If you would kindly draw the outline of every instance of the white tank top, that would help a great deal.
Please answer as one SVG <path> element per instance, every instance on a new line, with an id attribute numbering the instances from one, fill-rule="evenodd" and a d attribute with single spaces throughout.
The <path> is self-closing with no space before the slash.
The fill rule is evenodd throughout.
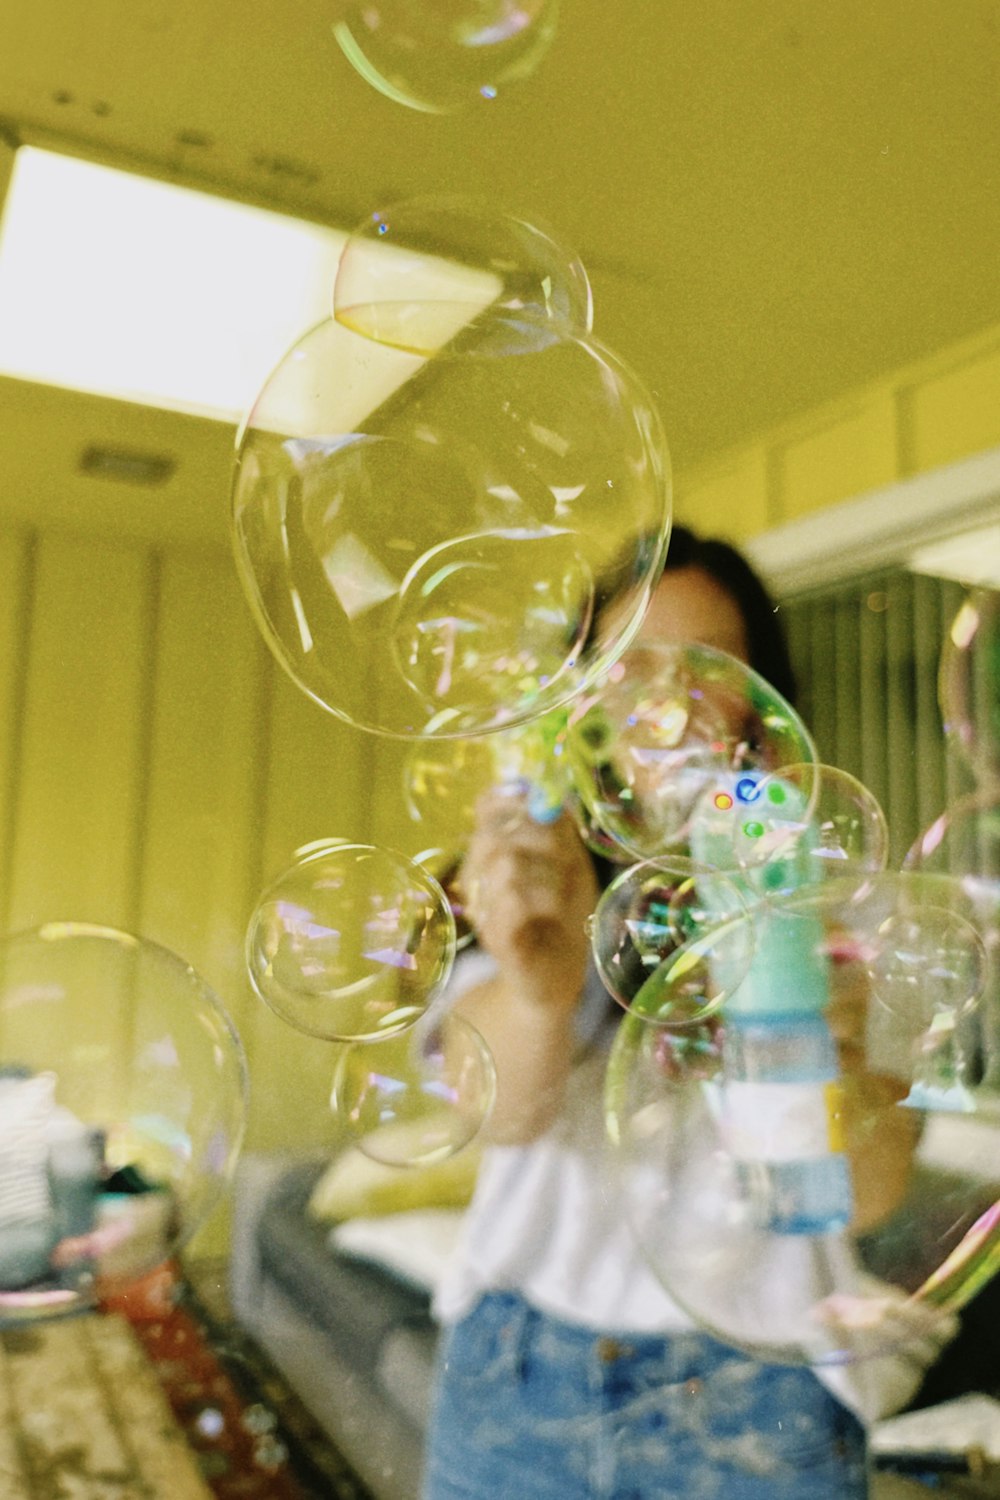
<path id="1" fill-rule="evenodd" d="M 436 1288 L 433 1311 L 444 1324 L 459 1320 L 488 1291 L 513 1290 L 545 1314 L 598 1332 L 664 1334 L 697 1327 L 674 1302 L 644 1260 L 629 1225 L 614 1150 L 605 1130 L 602 1106 L 604 1075 L 616 1024 L 608 995 L 593 972 L 581 999 L 576 1030 L 581 1054 L 571 1073 L 560 1118 L 544 1135 L 523 1146 L 489 1146 L 484 1152 L 475 1193 L 454 1252 Z M 944 1328 L 893 1355 L 865 1360 L 862 1366 L 817 1367 L 816 1374 L 841 1400 L 868 1421 L 900 1408 L 915 1393 L 923 1374 L 949 1337 Z M 482 952 L 463 954 L 451 984 L 449 1002 L 496 973 L 494 962 Z"/>

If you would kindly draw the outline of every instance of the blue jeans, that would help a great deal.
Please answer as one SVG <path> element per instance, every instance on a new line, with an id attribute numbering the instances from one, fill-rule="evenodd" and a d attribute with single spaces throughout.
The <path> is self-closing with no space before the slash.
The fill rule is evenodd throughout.
<path id="1" fill-rule="evenodd" d="M 868 1492 L 864 1434 L 860 1423 L 832 1397 L 808 1368 L 759 1364 L 701 1332 L 660 1337 L 603 1336 L 546 1317 L 513 1293 L 489 1294 L 443 1338 L 426 1467 L 424 1500 L 863 1500 Z"/>

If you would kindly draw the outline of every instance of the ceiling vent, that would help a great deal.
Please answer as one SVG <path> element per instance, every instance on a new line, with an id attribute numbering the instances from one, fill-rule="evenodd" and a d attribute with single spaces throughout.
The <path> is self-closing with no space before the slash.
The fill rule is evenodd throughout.
<path id="1" fill-rule="evenodd" d="M 87 447 L 81 455 L 79 469 L 81 473 L 91 477 L 146 487 L 164 485 L 176 471 L 177 461 L 172 455 L 154 453 L 141 450 L 92 445 Z"/>

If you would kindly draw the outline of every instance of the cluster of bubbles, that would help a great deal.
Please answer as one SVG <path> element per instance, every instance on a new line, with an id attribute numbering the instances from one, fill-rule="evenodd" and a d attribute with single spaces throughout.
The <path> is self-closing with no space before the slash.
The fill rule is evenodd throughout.
<path id="1" fill-rule="evenodd" d="M 622 700 L 637 653 L 627 653 L 601 688 L 569 714 L 569 734 L 600 715 L 570 758 L 581 771 L 592 754 L 600 768 L 577 783 L 588 816 L 635 859 L 606 887 L 591 922 L 594 956 L 604 984 L 626 1012 L 613 1043 L 606 1083 L 606 1118 L 636 1239 L 667 1290 L 700 1326 L 765 1360 L 849 1365 L 946 1331 L 954 1314 L 1000 1266 L 1000 1171 L 981 1128 L 996 1081 L 1000 936 L 1000 808 L 997 766 L 997 596 L 972 595 L 955 622 L 942 662 L 941 705 L 947 729 L 982 779 L 975 793 L 944 813 L 915 843 L 898 871 L 888 869 L 887 820 L 863 784 L 807 753 L 783 764 L 795 741 L 795 713 L 735 662 L 712 670 L 706 649 L 665 648 L 679 662 L 674 694 L 649 659 Z M 743 672 L 746 694 L 728 690 Z"/>
<path id="2" fill-rule="evenodd" d="M 293 1026 L 339 1044 L 330 1103 L 367 1153 L 395 1165 L 435 1162 L 467 1145 L 490 1112 L 496 1080 L 488 1048 L 445 1000 L 454 956 L 473 935 L 461 902 L 461 862 L 481 792 L 498 784 L 519 795 L 540 822 L 569 812 L 590 850 L 618 866 L 589 923 L 595 967 L 623 1013 L 607 1069 L 606 1114 L 636 1238 L 667 1290 L 704 1328 L 767 1359 L 846 1365 L 934 1333 L 1000 1264 L 1000 1165 L 983 1159 L 976 1133 L 983 1082 L 998 1083 L 1000 1045 L 969 1048 L 969 1020 L 997 1003 L 1000 849 L 1000 635 L 995 594 L 972 595 L 954 623 L 941 665 L 945 729 L 978 780 L 975 795 L 945 812 L 917 841 L 900 871 L 889 870 L 887 819 L 869 789 L 821 759 L 797 713 L 758 673 L 709 648 L 631 644 L 663 562 L 669 531 L 669 464 L 654 407 L 632 372 L 593 336 L 591 291 L 583 266 L 542 229 L 452 200 L 419 200 L 371 215 L 346 244 L 328 318 L 296 344 L 265 386 L 239 435 L 233 516 L 238 569 L 266 641 L 294 682 L 327 710 L 364 731 L 413 741 L 404 766 L 406 806 L 427 837 L 417 858 L 332 839 L 301 852 L 261 897 L 247 933 L 247 966 L 257 993 Z M 556 0 L 368 0 L 347 10 L 334 32 L 351 65 L 387 98 L 433 114 L 454 111 L 532 72 L 554 37 Z"/>
<path id="3" fill-rule="evenodd" d="M 246 1076 L 241 1043 L 217 997 L 188 964 L 162 947 L 118 930 L 80 924 L 51 924 L 7 938 L 0 952 L 0 1325 L 72 1313 L 116 1296 L 133 1281 L 176 1253 L 214 1210 L 234 1168 L 243 1135 L 246 1109 Z"/>
<path id="4" fill-rule="evenodd" d="M 946 729 L 983 777 L 983 791 L 929 830 L 899 871 L 889 871 L 887 820 L 872 793 L 852 775 L 823 763 L 798 713 L 757 671 L 712 648 L 634 640 L 670 537 L 666 451 L 647 396 L 594 335 L 586 273 L 547 233 L 449 201 L 377 213 L 348 243 L 336 281 L 332 319 L 306 337 L 272 377 L 240 434 L 233 525 L 241 575 L 271 648 L 297 683 L 334 714 L 376 734 L 406 739 L 403 798 L 427 845 L 415 858 L 331 839 L 302 852 L 261 898 L 247 934 L 248 971 L 260 996 L 296 1027 L 339 1044 L 330 1103 L 350 1135 L 374 1159 L 402 1166 L 436 1162 L 469 1144 L 488 1116 L 497 1086 L 489 1048 L 446 999 L 453 957 L 473 934 L 462 905 L 461 864 L 482 792 L 499 785 L 519 797 L 539 822 L 570 813 L 588 847 L 618 867 L 589 923 L 594 963 L 623 1014 L 608 1067 L 606 1113 L 636 1238 L 668 1291 L 703 1327 L 766 1358 L 848 1364 L 933 1331 L 996 1264 L 998 1169 L 984 1172 L 967 1137 L 979 1109 L 980 1059 L 967 1048 L 968 1025 L 996 981 L 995 853 L 995 747 L 987 705 L 995 682 L 996 619 L 984 597 L 956 621 L 941 672 Z"/>
<path id="5" fill-rule="evenodd" d="M 1000 950 L 1000 637 L 996 595 L 973 593 L 954 623 L 942 661 L 941 702 L 947 733 L 977 778 L 976 793 L 943 814 L 891 871 L 885 815 L 865 785 L 822 761 L 796 710 L 758 673 L 719 650 L 634 639 L 665 559 L 670 527 L 669 457 L 653 403 L 635 374 L 594 336 L 591 291 L 583 266 L 543 229 L 455 200 L 419 200 L 373 214 L 346 243 L 327 318 L 291 348 L 262 389 L 237 438 L 232 532 L 239 574 L 265 640 L 294 683 L 332 715 L 371 734 L 408 741 L 402 790 L 426 843 L 418 856 L 333 837 L 303 847 L 258 897 L 246 932 L 246 968 L 255 991 L 290 1026 L 337 1047 L 330 1106 L 361 1149 L 378 1161 L 404 1167 L 439 1162 L 468 1145 L 490 1115 L 497 1083 L 489 1048 L 447 999 L 455 955 L 473 934 L 461 901 L 461 863 L 481 793 L 500 784 L 541 823 L 569 813 L 587 847 L 617 867 L 589 923 L 595 966 L 622 1014 L 606 1073 L 606 1118 L 636 1239 L 669 1293 L 702 1327 L 765 1358 L 845 1365 L 935 1332 L 1000 1263 L 1000 1165 L 983 1159 L 976 1132 L 984 1090 L 1000 1069 L 995 1019 L 985 1047 L 969 1047 L 970 1019 L 995 1010 Z M 246 1113 L 242 1048 L 216 998 L 186 964 L 161 948 L 114 930 L 60 925 L 10 939 L 0 952 L 0 1111 L 7 1119 L 0 1187 L 0 1320 L 73 1310 L 164 1259 L 202 1224 L 232 1170 Z M 422 7 L 367 7 L 380 45 L 400 36 Z"/>
<path id="6" fill-rule="evenodd" d="M 614 661 L 634 631 L 662 565 L 671 515 L 669 457 L 654 403 L 633 371 L 593 336 L 590 286 L 580 262 L 546 232 L 468 201 L 421 199 L 373 214 L 347 241 L 336 276 L 332 313 L 289 351 L 267 382 L 238 434 L 232 520 L 237 566 L 266 641 L 296 683 L 327 710 L 361 729 L 400 738 L 475 736 L 522 723 L 570 701 Z"/>
<path id="7" fill-rule="evenodd" d="M 494 100 L 502 90 L 533 74 L 555 37 L 559 0 L 365 0 L 350 6 L 334 28 L 334 34 L 345 57 L 364 80 L 392 101 L 426 113 L 443 114 L 463 109 L 475 101 Z"/>
<path id="8" fill-rule="evenodd" d="M 361 1148 L 380 1161 L 427 1163 L 460 1150 L 480 1128 L 496 1092 L 493 1062 L 479 1034 L 439 1004 L 456 952 L 472 938 L 455 879 L 479 794 L 498 778 L 530 793 L 538 817 L 558 815 L 566 782 L 559 759 L 569 706 L 606 675 L 633 638 L 661 572 L 672 518 L 669 455 L 654 404 L 636 375 L 594 336 L 591 285 L 581 261 L 544 229 L 462 198 L 415 199 L 372 214 L 344 244 L 328 317 L 288 352 L 264 387 L 239 433 L 233 493 L 233 534 L 238 571 L 267 643 L 296 684 L 332 714 L 372 734 L 408 740 L 407 802 L 415 817 L 447 804 L 452 820 L 416 858 L 331 838 L 306 847 L 260 896 L 246 935 L 247 970 L 255 990 L 287 1023 L 340 1046 L 331 1099 L 334 1111 Z"/>
<path id="9" fill-rule="evenodd" d="M 998 913 L 996 788 L 988 785 L 944 820 L 946 831 L 968 830 L 931 869 L 944 837 L 941 819 L 916 844 L 900 870 L 889 869 L 887 820 L 872 793 L 850 774 L 822 763 L 797 712 L 752 669 L 707 647 L 639 645 L 626 650 L 605 676 L 565 708 L 514 730 L 473 740 L 415 743 L 405 766 L 410 814 L 430 824 L 438 805 L 434 785 L 462 788 L 451 838 L 433 851 L 444 867 L 458 868 L 479 792 L 498 783 L 529 797 L 538 820 L 568 808 L 594 852 L 617 851 L 620 870 L 605 888 L 589 925 L 595 965 L 622 1013 L 606 1076 L 606 1118 L 636 1239 L 669 1293 L 702 1327 L 766 1360 L 848 1365 L 939 1333 L 1000 1264 L 1000 1166 L 984 1152 L 985 1058 L 968 1044 L 968 1022 L 996 1007 Z M 424 1040 L 390 1037 L 377 1057 L 350 1045 L 338 1065 L 333 1097 L 370 1154 L 399 1165 L 435 1160 L 464 1145 L 486 1117 L 494 1085 L 488 1052 L 467 1026 L 431 1002 L 421 1016 Z M 463 1031 L 448 1040 L 443 1021 Z"/>
<path id="10" fill-rule="evenodd" d="M 661 569 L 670 529 L 670 460 L 654 404 L 633 371 L 594 337 L 591 289 L 584 267 L 544 229 L 461 200 L 418 200 L 372 215 L 346 242 L 327 318 L 293 346 L 267 381 L 240 431 L 233 489 L 233 532 L 238 570 L 266 641 L 297 685 L 331 713 L 365 731 L 434 746 L 507 733 L 566 706 L 616 660 L 636 630 Z M 180 958 L 132 934 L 63 924 L 10 940 L 0 962 L 0 1105 L 6 1144 L 0 1168 L 0 1321 L 54 1314 L 106 1296 L 186 1243 L 216 1204 L 234 1165 L 246 1111 L 241 1041 L 206 985 Z M 468 925 L 455 917 L 451 846 L 410 859 L 373 846 L 328 838 L 302 849 L 259 897 L 246 934 L 246 967 L 255 990 L 290 1025 L 340 1047 L 331 1104 L 350 1130 L 383 1162 L 433 1162 L 462 1148 L 480 1128 L 495 1094 L 494 1064 L 479 1034 L 438 1004 Z M 419 7 L 381 5 L 382 41 L 418 15 Z M 511 22 L 508 76 L 516 69 L 520 20 L 500 6 L 496 24 Z"/>

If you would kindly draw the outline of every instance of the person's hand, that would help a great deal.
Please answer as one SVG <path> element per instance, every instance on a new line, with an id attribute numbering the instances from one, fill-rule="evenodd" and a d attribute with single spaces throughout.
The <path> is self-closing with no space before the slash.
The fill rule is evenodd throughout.
<path id="1" fill-rule="evenodd" d="M 525 796 L 500 787 L 484 795 L 477 808 L 477 823 L 459 876 L 467 913 L 483 948 L 495 958 L 505 982 L 530 1004 L 575 1007 L 584 981 L 589 950 L 586 925 L 599 895 L 593 865 L 570 817 L 564 813 L 548 823 L 531 818 Z"/>

